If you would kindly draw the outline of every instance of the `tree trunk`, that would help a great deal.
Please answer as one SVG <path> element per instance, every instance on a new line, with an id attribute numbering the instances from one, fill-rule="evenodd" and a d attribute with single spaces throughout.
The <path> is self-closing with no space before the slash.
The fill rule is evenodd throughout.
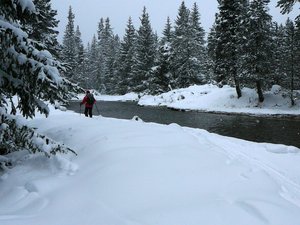
<path id="1" fill-rule="evenodd" d="M 257 80 L 256 83 L 258 96 L 259 98 L 259 102 L 263 102 L 264 100 L 264 98 L 261 86 L 261 81 Z"/>
<path id="2" fill-rule="evenodd" d="M 295 104 L 293 93 L 294 91 L 294 65 L 295 61 L 294 63 L 294 34 L 292 34 L 292 51 L 291 58 L 292 64 L 291 62 L 292 67 L 291 76 L 291 96 L 290 94 L 291 101 L 291 105 L 294 106 Z"/>
<path id="3" fill-rule="evenodd" d="M 235 86 L 236 86 L 236 90 L 238 98 L 242 97 L 242 93 L 240 87 L 240 83 L 238 79 L 234 78 Z"/>
<path id="4" fill-rule="evenodd" d="M 293 92 L 291 92 L 291 105 L 294 106 L 295 106 L 295 101 L 293 97 Z"/>
<path id="5" fill-rule="evenodd" d="M 291 90 L 290 94 L 291 104 L 293 107 L 295 104 L 293 92 L 294 92 L 294 78 L 292 73 L 291 85 L 291 89 L 290 92 Z"/>

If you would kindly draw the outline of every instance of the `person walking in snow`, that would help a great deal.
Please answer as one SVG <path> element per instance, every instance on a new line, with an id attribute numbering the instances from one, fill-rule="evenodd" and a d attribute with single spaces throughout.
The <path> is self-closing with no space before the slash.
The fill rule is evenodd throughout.
<path id="1" fill-rule="evenodd" d="M 85 96 L 80 104 L 80 106 L 83 104 L 85 104 L 85 109 L 84 113 L 87 118 L 88 116 L 92 118 L 92 114 L 93 106 L 96 102 L 96 101 L 92 93 L 91 94 L 89 90 L 87 90 Z"/>

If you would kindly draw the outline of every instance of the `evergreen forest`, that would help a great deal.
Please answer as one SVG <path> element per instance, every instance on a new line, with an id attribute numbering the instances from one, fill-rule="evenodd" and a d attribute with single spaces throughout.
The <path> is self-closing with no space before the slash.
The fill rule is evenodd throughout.
<path id="1" fill-rule="evenodd" d="M 64 73 L 65 77 L 85 88 L 97 90 L 100 94 L 124 94 L 131 92 L 155 95 L 175 89 L 196 85 L 211 83 L 217 84 L 221 87 L 226 84 L 236 87 L 237 98 L 242 96 L 241 87 L 256 88 L 259 102 L 264 102 L 263 91 L 275 84 L 289 90 L 292 106 L 294 102 L 293 91 L 300 88 L 300 21 L 299 17 L 294 20 L 288 19 L 285 24 L 279 24 L 271 19 L 268 6 L 271 0 L 242 0 L 236 1 L 224 0 L 219 2 L 219 10 L 215 17 L 215 22 L 207 35 L 201 24 L 200 6 L 195 2 L 191 9 L 187 8 L 184 1 L 179 6 L 177 18 L 174 22 L 167 18 L 161 38 L 159 37 L 151 25 L 150 17 L 145 6 L 140 17 L 140 26 L 135 28 L 130 17 L 129 17 L 123 38 L 114 33 L 109 18 L 100 18 L 96 34 L 86 47 L 82 44 L 80 28 L 74 25 L 75 16 L 70 6 L 67 26 L 65 30 L 60 57 L 63 62 L 68 64 L 70 69 Z M 282 8 L 283 14 L 290 11 L 295 1 L 283 1 L 278 1 L 278 6 Z"/>

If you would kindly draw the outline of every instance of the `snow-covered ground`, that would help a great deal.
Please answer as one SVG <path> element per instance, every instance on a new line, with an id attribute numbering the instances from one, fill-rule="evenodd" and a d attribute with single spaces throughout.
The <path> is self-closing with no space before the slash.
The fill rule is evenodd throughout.
<path id="1" fill-rule="evenodd" d="M 79 155 L 58 155 L 49 159 L 41 155 L 29 155 L 25 152 L 20 152 L 7 156 L 17 160 L 17 165 L 0 175 L 0 225 L 161 225 L 203 225 L 300 225 L 300 149 L 289 146 L 250 142 L 209 133 L 205 130 L 182 127 L 176 124 L 165 125 L 146 123 L 141 120 L 124 120 L 100 117 L 87 118 L 69 111 L 52 110 L 49 118 L 38 117 L 28 121 L 29 126 L 37 127 L 39 132 L 67 145 L 74 149 Z M 145 102 L 151 98 L 145 96 L 139 100 Z M 197 92 L 192 95 L 202 96 Z"/>

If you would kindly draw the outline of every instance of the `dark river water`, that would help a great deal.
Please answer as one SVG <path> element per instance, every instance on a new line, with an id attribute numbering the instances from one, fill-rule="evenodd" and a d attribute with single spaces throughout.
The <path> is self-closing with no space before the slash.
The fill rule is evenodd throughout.
<path id="1" fill-rule="evenodd" d="M 131 119 L 136 115 L 146 122 L 154 122 L 164 124 L 176 123 L 182 126 L 205 129 L 210 132 L 257 142 L 264 142 L 291 145 L 296 146 L 300 148 L 300 117 L 281 118 L 267 117 L 258 117 L 232 114 L 234 115 L 189 111 L 185 111 L 185 112 L 172 110 L 164 107 L 142 107 L 133 102 L 108 102 L 98 101 L 97 106 L 93 110 L 93 115 L 98 115 L 97 107 L 102 116 L 123 119 Z M 76 112 L 80 112 L 79 102 L 71 102 L 67 108 Z M 82 107 L 82 113 L 84 107 Z"/>

